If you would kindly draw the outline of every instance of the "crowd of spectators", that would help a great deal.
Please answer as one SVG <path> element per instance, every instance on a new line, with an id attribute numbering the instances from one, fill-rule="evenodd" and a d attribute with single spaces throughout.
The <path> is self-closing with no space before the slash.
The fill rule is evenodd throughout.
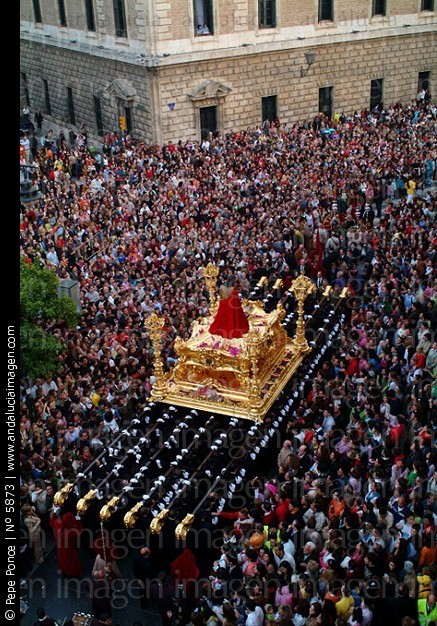
<path id="1" fill-rule="evenodd" d="M 312 388 L 289 418 L 277 464 L 268 475 L 255 477 L 253 495 L 242 510 L 212 511 L 212 517 L 233 519 L 231 527 L 225 526 L 223 546 L 212 569 L 209 586 L 200 602 L 190 603 L 191 626 L 244 624 L 248 626 L 378 625 L 390 614 L 393 624 L 429 624 L 435 618 L 437 474 L 434 438 L 437 424 L 436 272 L 436 138 L 437 108 L 427 97 L 405 105 L 398 104 L 329 119 L 320 114 L 308 123 L 286 126 L 278 122 L 251 129 L 212 135 L 202 140 L 148 146 L 125 133 L 104 135 L 101 149 L 88 140 L 86 132 L 54 135 L 52 130 L 29 142 L 20 159 L 35 166 L 34 179 L 44 193 L 41 201 L 20 207 L 20 254 L 27 263 L 41 263 L 62 277 L 80 281 L 83 309 L 77 329 L 68 329 L 60 323 L 50 330 L 65 344 L 54 376 L 21 383 L 21 482 L 22 520 L 29 532 L 21 563 L 24 573 L 44 559 L 39 535 L 53 527 L 53 496 L 60 481 L 73 480 L 146 405 L 153 382 L 151 345 L 143 321 L 155 310 L 165 317 L 165 367 L 175 363 L 174 338 L 188 338 L 191 321 L 208 312 L 208 300 L 200 270 L 210 259 L 220 267 L 222 277 L 235 272 L 242 295 L 246 297 L 262 275 L 274 275 L 289 281 L 302 270 L 322 288 L 332 285 L 334 296 L 347 286 L 350 323 L 314 378 Z M 162 613 L 164 623 L 176 623 L 175 602 Z M 427 616 L 417 614 L 418 602 L 429 599 Z M 400 621 L 409 614 L 416 622 Z"/>

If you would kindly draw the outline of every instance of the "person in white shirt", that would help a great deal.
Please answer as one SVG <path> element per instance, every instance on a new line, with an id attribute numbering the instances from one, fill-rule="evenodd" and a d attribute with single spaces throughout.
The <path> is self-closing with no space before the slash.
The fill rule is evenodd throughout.
<path id="1" fill-rule="evenodd" d="M 388 529 L 392 528 L 394 523 L 394 517 L 392 513 L 385 507 L 379 507 L 378 509 L 376 506 L 373 510 L 377 518 L 377 523 L 383 526 Z"/>
<path id="2" fill-rule="evenodd" d="M 407 540 L 411 537 L 412 533 L 412 528 L 415 523 L 415 515 L 410 515 L 405 519 L 401 520 L 396 526 L 396 527 L 400 532 L 403 538 Z"/>
<path id="3" fill-rule="evenodd" d="M 246 615 L 247 615 L 246 619 L 245 626 L 263 626 L 264 618 L 264 613 L 261 607 L 256 605 L 255 601 L 248 598 L 246 606 Z"/>
<path id="4" fill-rule="evenodd" d="M 435 497 L 437 497 L 437 469 L 434 469 L 433 475 L 432 475 L 427 484 L 427 494 L 429 494 Z"/>
<path id="5" fill-rule="evenodd" d="M 284 553 L 288 554 L 294 557 L 296 551 L 296 547 L 290 536 L 290 538 L 287 541 L 283 542 L 283 545 Z"/>
<path id="6" fill-rule="evenodd" d="M 30 162 L 30 141 L 27 135 L 25 135 L 20 139 L 20 143 L 23 148 L 24 152 L 25 162 L 28 163 Z"/>
<path id="7" fill-rule="evenodd" d="M 26 392 L 27 394 L 32 400 L 36 400 L 37 392 L 42 388 L 41 383 L 41 379 L 36 379 L 36 380 L 32 387 L 28 388 Z"/>
<path id="8" fill-rule="evenodd" d="M 328 410 L 324 410 L 323 415 L 323 420 L 322 424 L 323 432 L 325 433 L 333 428 L 335 421 L 333 417 L 329 412 Z"/>
<path id="9" fill-rule="evenodd" d="M 42 389 L 45 397 L 51 390 L 56 391 L 58 391 L 58 387 L 55 381 L 50 377 L 42 384 Z"/>
<path id="10" fill-rule="evenodd" d="M 362 626 L 368 626 L 372 624 L 373 614 L 371 610 L 367 605 L 364 599 L 363 598 L 361 605 L 363 619 L 361 625 Z"/>
<path id="11" fill-rule="evenodd" d="M 48 261 L 53 265 L 58 266 L 59 264 L 59 259 L 57 254 L 54 248 L 51 248 L 49 252 L 47 252 L 46 257 L 47 261 Z"/>
<path id="12" fill-rule="evenodd" d="M 289 563 L 294 573 L 296 570 L 295 560 L 293 556 L 290 552 L 285 552 L 284 545 L 283 543 L 277 543 L 274 548 L 274 558 L 277 569 L 284 560 Z"/>
<path id="13" fill-rule="evenodd" d="M 104 416 L 102 430 L 102 432 L 115 434 L 119 432 L 120 428 L 118 424 L 112 411 L 107 411 Z"/>

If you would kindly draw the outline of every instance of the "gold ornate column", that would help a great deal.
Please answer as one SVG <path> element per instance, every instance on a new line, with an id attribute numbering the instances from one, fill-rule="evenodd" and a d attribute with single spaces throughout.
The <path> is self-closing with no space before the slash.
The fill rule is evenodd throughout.
<path id="1" fill-rule="evenodd" d="M 219 269 L 213 264 L 210 261 L 207 266 L 202 270 L 202 274 L 205 280 L 209 294 L 210 304 L 210 313 L 213 314 L 217 307 L 216 285 L 219 272 Z"/>
<path id="2" fill-rule="evenodd" d="M 247 390 L 249 398 L 249 403 L 250 411 L 255 417 L 259 417 L 259 409 L 262 403 L 260 397 L 259 363 L 260 349 L 262 339 L 259 332 L 255 328 L 251 327 L 245 337 L 250 366 L 250 374 L 248 379 Z"/>
<path id="3" fill-rule="evenodd" d="M 155 381 L 152 388 L 151 397 L 154 400 L 161 400 L 165 395 L 167 391 L 167 385 L 165 379 L 164 370 L 162 360 L 161 351 L 162 331 L 164 324 L 164 319 L 156 314 L 154 313 L 145 321 L 145 325 L 149 332 L 154 352 L 154 369 Z"/>
<path id="4" fill-rule="evenodd" d="M 316 290 L 315 284 L 306 276 L 302 273 L 293 281 L 289 291 L 295 294 L 298 304 L 298 317 L 296 329 L 296 335 L 293 341 L 293 346 L 296 352 L 301 353 L 308 352 L 310 348 L 306 339 L 305 334 L 304 309 L 304 303 L 307 297 Z"/>

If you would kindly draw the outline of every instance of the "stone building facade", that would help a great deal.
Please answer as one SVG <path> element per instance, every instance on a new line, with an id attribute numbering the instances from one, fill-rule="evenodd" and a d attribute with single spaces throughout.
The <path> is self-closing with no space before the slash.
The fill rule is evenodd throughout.
<path id="1" fill-rule="evenodd" d="M 209 130 L 229 131 L 260 125 L 265 118 L 277 118 L 289 124 L 312 117 L 320 111 L 331 114 L 368 108 L 380 102 L 410 102 L 423 84 L 432 88 L 437 65 L 437 13 L 434 0 L 21 0 L 20 39 L 21 102 L 33 110 L 41 109 L 45 118 L 75 129 L 85 125 L 91 137 L 126 127 L 136 137 L 150 143 L 198 139 Z"/>

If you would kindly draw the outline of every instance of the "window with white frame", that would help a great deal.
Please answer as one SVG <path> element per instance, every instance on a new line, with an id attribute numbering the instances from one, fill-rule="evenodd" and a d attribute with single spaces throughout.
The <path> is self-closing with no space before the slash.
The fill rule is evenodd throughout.
<path id="1" fill-rule="evenodd" d="M 37 23 L 42 23 L 42 15 L 41 11 L 40 0 L 33 0 L 33 6 L 35 21 Z"/>
<path id="2" fill-rule="evenodd" d="M 372 15 L 375 16 L 385 16 L 386 14 L 386 0 L 372 0 Z"/>
<path id="3" fill-rule="evenodd" d="M 258 24 L 259 28 L 272 28 L 276 27 L 276 0 L 258 0 Z"/>
<path id="4" fill-rule="evenodd" d="M 93 0 L 85 0 L 85 10 L 86 16 L 87 30 L 91 32 L 95 32 L 96 31 L 96 27 L 94 7 Z"/>
<path id="5" fill-rule="evenodd" d="M 60 21 L 60 26 L 63 27 L 67 27 L 67 18 L 65 4 L 65 0 L 58 0 L 59 17 Z"/>
<path id="6" fill-rule="evenodd" d="M 434 0 L 421 0 L 421 11 L 434 11 Z"/>
<path id="7" fill-rule="evenodd" d="M 196 36 L 206 36 L 214 33 L 213 6 L 213 0 L 193 0 L 194 24 L 194 31 Z"/>
<path id="8" fill-rule="evenodd" d="M 333 21 L 334 17 L 333 0 L 319 0 L 318 21 Z"/>
<path id="9" fill-rule="evenodd" d="M 127 38 L 126 14 L 125 11 L 125 4 L 124 0 L 113 0 L 114 15 L 115 25 L 115 32 L 117 37 L 122 38 Z"/>

